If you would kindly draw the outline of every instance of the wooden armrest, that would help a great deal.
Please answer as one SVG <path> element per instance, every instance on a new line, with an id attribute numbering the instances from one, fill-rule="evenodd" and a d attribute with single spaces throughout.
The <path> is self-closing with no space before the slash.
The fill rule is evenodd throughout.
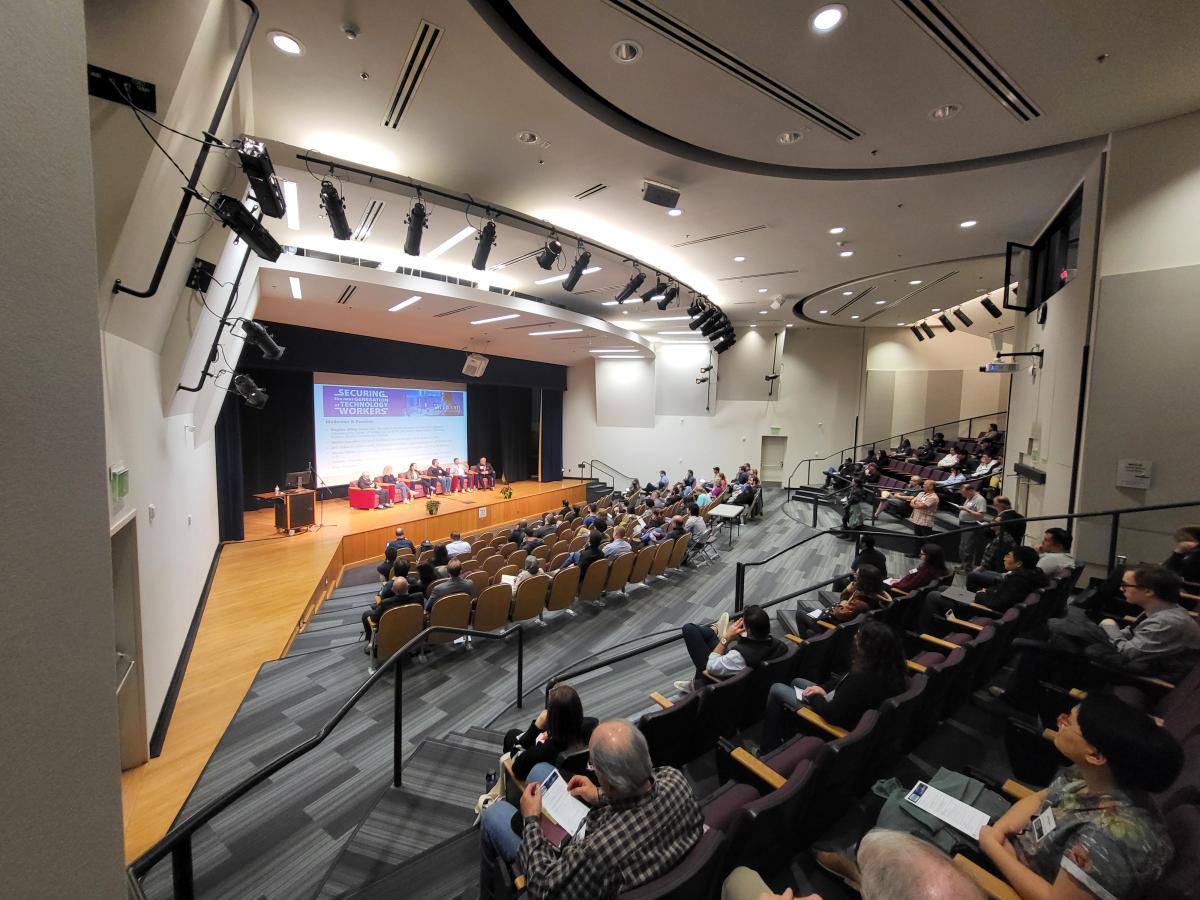
<path id="1" fill-rule="evenodd" d="M 1002 614 L 984 605 L 972 602 L 964 605 L 971 609 L 979 612 L 983 614 L 995 617 L 998 617 Z"/>
<path id="2" fill-rule="evenodd" d="M 742 747 L 736 747 L 730 754 L 730 758 L 736 761 L 758 778 L 775 790 L 781 788 L 786 782 L 785 778 Z"/>
<path id="3" fill-rule="evenodd" d="M 1195 594 L 1181 591 L 1180 596 L 1181 598 L 1195 602 L 1200 603 L 1200 595 Z"/>
<path id="4" fill-rule="evenodd" d="M 1135 676 L 1138 681 L 1166 690 L 1174 690 L 1176 686 L 1170 682 L 1160 678 L 1145 676 Z"/>
<path id="5" fill-rule="evenodd" d="M 1087 698 L 1087 692 L 1077 688 L 1071 688 L 1068 692 L 1071 698 L 1081 700 Z"/>
<path id="6" fill-rule="evenodd" d="M 959 619 L 953 616 L 948 616 L 946 620 L 954 625 L 962 627 L 977 633 L 983 630 L 984 626 Z"/>
<path id="7" fill-rule="evenodd" d="M 919 635 L 920 639 L 940 649 L 951 651 L 959 649 L 959 645 L 953 643 L 933 636 L 925 633 Z"/>
<path id="8" fill-rule="evenodd" d="M 507 755 L 503 760 L 502 764 L 506 777 L 513 784 L 517 786 L 522 793 L 525 787 L 524 781 L 516 777 L 512 765 L 512 755 Z"/>
<path id="9" fill-rule="evenodd" d="M 661 707 L 665 709 L 673 706 L 673 702 L 660 693 L 658 692 L 652 692 L 649 697 Z"/>
<path id="10" fill-rule="evenodd" d="M 721 681 L 721 679 L 713 675 L 707 671 L 704 671 L 702 674 L 706 679 L 715 684 L 719 684 Z"/>
<path id="11" fill-rule="evenodd" d="M 806 643 L 805 639 L 801 638 L 796 635 L 788 633 L 785 636 L 786 639 L 791 641 L 797 644 L 802 645 Z"/>
<path id="12" fill-rule="evenodd" d="M 1007 779 L 1000 788 L 1002 792 L 1015 800 L 1021 800 L 1035 793 L 1034 789 L 1011 779 Z"/>
<path id="13" fill-rule="evenodd" d="M 1053 742 L 1057 734 L 1057 730 L 1049 728 L 1045 728 L 1042 733 L 1042 737 L 1048 741 Z"/>
<path id="14" fill-rule="evenodd" d="M 960 872 L 976 884 L 985 895 L 993 900 L 1021 900 L 1020 896 L 1006 882 L 982 868 L 961 854 L 956 854 L 953 858 L 953 862 Z"/>
<path id="15" fill-rule="evenodd" d="M 928 670 L 925 665 L 917 663 L 911 660 L 906 660 L 907 669 L 919 673 L 924 673 Z"/>
<path id="16" fill-rule="evenodd" d="M 831 623 L 819 619 L 815 621 L 817 625 L 824 628 L 828 630 L 834 630 L 838 627 Z"/>
<path id="17" fill-rule="evenodd" d="M 835 738 L 845 737 L 848 731 L 833 725 L 825 720 L 823 717 L 807 706 L 803 706 L 796 709 L 796 714 L 803 720 L 815 726 Z"/>
<path id="18" fill-rule="evenodd" d="M 526 885 L 526 880 L 524 875 L 519 875 L 514 878 L 513 884 L 515 889 L 519 892 L 524 892 Z"/>

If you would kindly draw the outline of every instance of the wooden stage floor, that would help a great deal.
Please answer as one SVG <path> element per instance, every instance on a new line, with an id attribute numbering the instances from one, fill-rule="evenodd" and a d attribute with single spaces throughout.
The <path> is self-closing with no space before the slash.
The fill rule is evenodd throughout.
<path id="1" fill-rule="evenodd" d="M 466 533 L 494 529 L 559 507 L 563 498 L 573 503 L 586 500 L 586 481 L 513 483 L 513 498 L 504 501 L 497 490 L 444 495 L 437 516 L 427 515 L 423 499 L 381 510 L 352 510 L 345 499 L 322 500 L 324 527 L 286 537 L 275 531 L 273 507 L 245 513 L 245 541 L 228 543 L 223 547 L 161 756 L 122 774 L 126 860 L 132 860 L 166 833 L 244 697 L 260 665 L 283 655 L 299 625 L 336 585 L 343 567 L 382 556 L 383 547 L 400 525 L 413 542 L 445 540 L 451 531 Z"/>

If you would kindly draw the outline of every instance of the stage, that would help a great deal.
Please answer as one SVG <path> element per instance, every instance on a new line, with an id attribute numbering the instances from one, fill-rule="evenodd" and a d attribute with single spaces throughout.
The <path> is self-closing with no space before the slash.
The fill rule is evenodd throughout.
<path id="1" fill-rule="evenodd" d="M 221 549 L 199 628 L 161 756 L 122 774 L 125 819 L 126 857 L 131 860 L 166 832 L 241 702 L 260 666 L 283 655 L 294 637 L 337 583 L 342 567 L 383 555 L 383 547 L 400 525 L 414 543 L 444 541 L 451 532 L 498 531 L 519 520 L 559 508 L 563 498 L 574 504 L 586 500 L 586 480 L 512 483 L 513 497 L 505 501 L 496 490 L 437 496 L 441 503 L 438 514 L 427 515 L 424 499 L 377 510 L 352 510 L 345 498 L 318 501 L 316 513 L 318 528 L 289 536 L 276 531 L 273 504 L 245 513 L 245 540 L 225 544 Z"/>

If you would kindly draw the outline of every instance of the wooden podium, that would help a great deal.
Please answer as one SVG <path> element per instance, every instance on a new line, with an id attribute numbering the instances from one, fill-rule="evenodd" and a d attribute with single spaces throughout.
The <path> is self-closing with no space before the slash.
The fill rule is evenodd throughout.
<path id="1" fill-rule="evenodd" d="M 272 502 L 275 506 L 275 527 L 290 535 L 301 529 L 309 529 L 315 524 L 315 503 L 316 491 L 309 489 L 297 489 L 279 493 L 269 492 L 254 494 L 256 498 Z"/>

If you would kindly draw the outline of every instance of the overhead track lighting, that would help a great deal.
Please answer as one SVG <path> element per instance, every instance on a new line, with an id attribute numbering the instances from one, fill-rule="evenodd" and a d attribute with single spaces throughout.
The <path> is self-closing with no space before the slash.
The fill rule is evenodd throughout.
<path id="1" fill-rule="evenodd" d="M 537 254 L 536 259 L 537 264 L 546 271 L 552 269 L 562 250 L 562 245 L 558 240 L 551 238 L 544 246 L 542 250 Z"/>
<path id="2" fill-rule="evenodd" d="M 347 219 L 344 200 L 331 180 L 326 179 L 321 182 L 320 196 L 322 205 L 336 240 L 349 240 L 353 234 Z"/>
<path id="3" fill-rule="evenodd" d="M 485 270 L 490 252 L 496 240 L 496 227 L 494 222 L 489 220 L 479 231 L 476 237 L 477 243 L 472 261 L 472 267 L 476 270 Z"/>
<path id="4" fill-rule="evenodd" d="M 657 303 L 657 308 L 661 311 L 665 311 L 675 299 L 678 295 L 679 287 L 672 285 Z"/>
<path id="5" fill-rule="evenodd" d="M 580 242 L 577 256 L 566 278 L 563 283 L 563 289 L 569 292 L 574 290 L 583 274 L 590 264 L 591 256 L 590 252 L 583 248 L 582 242 Z"/>
<path id="6" fill-rule="evenodd" d="M 720 312 L 718 307 L 710 304 L 703 309 L 698 316 L 692 319 L 689 323 L 688 327 L 692 330 L 703 328 L 706 324 L 719 316 Z"/>
<path id="7" fill-rule="evenodd" d="M 285 348 L 278 345 L 266 327 L 254 320 L 244 319 L 242 325 L 246 341 L 256 347 L 262 354 L 265 359 L 273 361 L 280 359 L 284 353 Z"/>
<path id="8" fill-rule="evenodd" d="M 247 406 L 256 409 L 264 408 L 269 398 L 268 394 L 257 386 L 249 376 L 244 374 L 237 374 L 232 380 L 232 388 L 244 401 Z"/>
<path id="9" fill-rule="evenodd" d="M 919 342 L 926 340 L 925 339 L 924 335 L 920 329 L 914 325 L 909 328 L 910 329 Z"/>
<path id="10" fill-rule="evenodd" d="M 955 325 L 951 322 L 948 316 L 944 312 L 938 316 L 939 323 L 940 322 L 949 334 L 956 330 Z"/>
<path id="11" fill-rule="evenodd" d="M 236 198 L 219 193 L 214 195 L 215 199 L 208 199 L 209 206 L 222 222 L 238 235 L 257 256 L 272 262 L 276 261 L 282 252 L 281 246 L 254 215 Z"/>
<path id="12" fill-rule="evenodd" d="M 403 248 L 405 254 L 411 256 L 419 256 L 423 232 L 428 226 L 428 214 L 418 191 L 416 203 L 412 206 L 406 219 L 407 229 L 406 237 Z"/>
<path id="13" fill-rule="evenodd" d="M 732 347 L 736 342 L 736 336 L 731 336 L 712 347 L 718 355 L 723 353 Z"/>
<path id="14" fill-rule="evenodd" d="M 663 282 L 659 281 L 656 275 L 656 282 L 654 286 L 642 294 L 640 299 L 643 303 L 659 297 L 665 294 L 666 286 Z"/>
<path id="15" fill-rule="evenodd" d="M 961 309 L 957 308 L 953 310 L 953 314 L 964 326 L 969 327 L 973 326 L 973 322 Z"/>
<path id="16" fill-rule="evenodd" d="M 919 324 L 922 330 L 923 330 L 927 337 L 931 339 L 935 337 L 935 333 L 931 327 L 929 326 L 927 322 L 923 322 Z"/>
<path id="17" fill-rule="evenodd" d="M 981 298 L 981 303 L 984 309 L 994 318 L 1000 318 L 1003 314 L 1001 310 L 993 303 L 989 297 L 985 296 Z"/>
<path id="18" fill-rule="evenodd" d="M 276 177 L 272 163 L 264 143 L 244 134 L 235 144 L 243 170 L 254 193 L 255 199 L 265 216 L 280 218 L 285 215 L 287 208 L 280 180 Z"/>
<path id="19" fill-rule="evenodd" d="M 621 290 L 615 298 L 618 304 L 623 304 L 629 297 L 633 295 L 645 280 L 645 273 L 640 271 L 636 271 L 627 284 Z"/>

